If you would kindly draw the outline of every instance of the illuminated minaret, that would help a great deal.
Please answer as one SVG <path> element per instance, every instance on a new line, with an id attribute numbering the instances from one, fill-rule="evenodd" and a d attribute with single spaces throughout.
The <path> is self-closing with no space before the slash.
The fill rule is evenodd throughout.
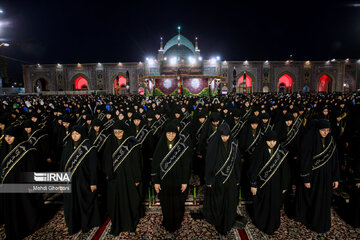
<path id="1" fill-rule="evenodd" d="M 162 61 L 164 59 L 163 48 L 163 39 L 161 36 L 160 41 L 160 49 L 158 51 L 158 58 L 157 56 L 158 61 Z"/>

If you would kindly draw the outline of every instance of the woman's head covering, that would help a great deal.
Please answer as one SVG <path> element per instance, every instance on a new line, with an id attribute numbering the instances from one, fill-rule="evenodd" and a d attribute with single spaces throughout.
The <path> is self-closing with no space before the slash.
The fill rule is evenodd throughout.
<path id="1" fill-rule="evenodd" d="M 92 122 L 93 126 L 100 126 L 101 128 L 102 124 L 102 121 L 99 119 L 94 119 Z"/>
<path id="2" fill-rule="evenodd" d="M 74 125 L 71 130 L 71 133 L 75 131 L 76 132 L 80 134 L 81 135 L 81 139 L 87 138 L 86 137 L 86 132 L 84 127 L 80 125 Z"/>
<path id="3" fill-rule="evenodd" d="M 329 121 L 326 119 L 321 119 L 317 121 L 316 127 L 319 129 L 331 128 L 329 127 L 331 126 Z"/>
<path id="4" fill-rule="evenodd" d="M 10 127 L 5 128 L 4 133 L 4 135 L 7 135 L 16 137 L 17 133 L 17 131 L 16 127 L 12 126 L 8 126 Z"/>
<path id="5" fill-rule="evenodd" d="M 278 139 L 277 135 L 275 131 L 271 130 L 272 131 L 268 131 L 265 135 L 265 141 L 270 141 L 275 140 L 273 141 L 278 141 Z"/>
<path id="6" fill-rule="evenodd" d="M 249 119 L 249 123 L 252 124 L 256 124 L 254 123 L 258 124 L 259 122 L 259 118 L 255 116 L 251 116 Z"/>
<path id="7" fill-rule="evenodd" d="M 113 124 L 112 129 L 114 130 L 116 129 L 125 131 L 128 127 L 125 125 L 126 124 L 121 121 L 119 120 L 117 121 Z"/>
<path id="8" fill-rule="evenodd" d="M 24 129 L 25 128 L 33 128 L 34 126 L 33 121 L 29 120 L 25 120 L 22 125 Z"/>
<path id="9" fill-rule="evenodd" d="M 288 112 L 288 113 L 285 114 L 284 119 L 286 121 L 291 121 L 289 120 L 293 121 L 294 119 L 293 115 L 292 114 Z"/>
<path id="10" fill-rule="evenodd" d="M 229 125 L 226 123 L 224 123 L 220 125 L 218 129 L 219 134 L 225 136 L 229 136 L 231 134 L 231 130 Z"/>
<path id="11" fill-rule="evenodd" d="M 165 133 L 169 132 L 173 132 L 177 134 L 178 132 L 177 124 L 173 121 L 172 121 L 168 123 L 165 128 Z"/>
<path id="12" fill-rule="evenodd" d="M 210 118 L 212 122 L 216 122 L 221 120 L 221 116 L 219 112 L 212 112 L 210 116 Z"/>

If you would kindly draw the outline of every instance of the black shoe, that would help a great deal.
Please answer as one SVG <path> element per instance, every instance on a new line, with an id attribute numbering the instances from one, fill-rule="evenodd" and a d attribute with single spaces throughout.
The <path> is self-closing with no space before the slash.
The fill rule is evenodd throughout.
<path id="1" fill-rule="evenodd" d="M 205 218 L 202 212 L 201 211 L 199 212 L 191 212 L 190 214 L 191 218 L 193 218 L 195 220 L 201 220 Z"/>
<path id="2" fill-rule="evenodd" d="M 243 229 L 246 225 L 248 221 L 246 217 L 238 215 L 237 214 L 236 220 L 234 226 L 235 227 L 239 229 Z"/>

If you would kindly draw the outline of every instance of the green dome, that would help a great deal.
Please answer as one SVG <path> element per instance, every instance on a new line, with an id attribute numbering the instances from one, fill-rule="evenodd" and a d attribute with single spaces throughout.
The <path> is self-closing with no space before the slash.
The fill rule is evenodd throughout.
<path id="1" fill-rule="evenodd" d="M 165 53 L 172 47 L 177 45 L 178 43 L 178 38 L 180 38 L 180 45 L 182 45 L 188 48 L 191 52 L 195 54 L 195 48 L 193 44 L 187 38 L 182 35 L 179 34 L 170 39 L 165 45 L 164 49 L 164 53 Z"/>

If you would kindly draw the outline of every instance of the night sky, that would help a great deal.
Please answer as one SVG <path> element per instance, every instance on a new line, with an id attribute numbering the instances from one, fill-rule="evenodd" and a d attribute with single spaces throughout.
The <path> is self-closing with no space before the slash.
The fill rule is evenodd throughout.
<path id="1" fill-rule="evenodd" d="M 178 25 L 182 25 L 182 34 L 193 42 L 196 35 L 199 39 L 199 48 L 204 59 L 219 55 L 224 60 L 287 60 L 292 53 L 294 60 L 321 60 L 355 58 L 360 58 L 360 1 L 309 0 L 299 1 L 294 0 L 282 1 L 234 1 L 221 0 L 215 1 L 188 1 L 172 0 L 122 1 L 34 0 L 21 1 L 17 0 L 3 1 L 0 6 L 4 13 L 0 14 L 0 42 L 9 42 L 11 47 L 2 47 L 0 54 L 9 57 L 9 74 L 12 81 L 22 82 L 22 64 L 115 62 L 143 61 L 147 57 L 156 57 L 159 46 L 160 37 L 164 37 L 164 43 L 176 34 Z"/>

